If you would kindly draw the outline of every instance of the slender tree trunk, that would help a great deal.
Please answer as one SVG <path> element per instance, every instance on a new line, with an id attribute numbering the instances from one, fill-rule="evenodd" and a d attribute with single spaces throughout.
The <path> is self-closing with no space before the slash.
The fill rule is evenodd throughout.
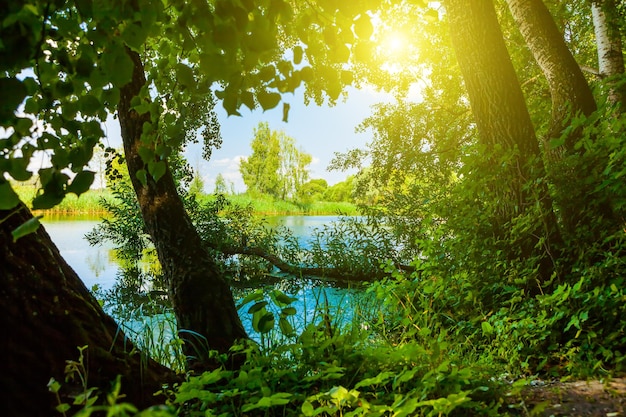
<path id="1" fill-rule="evenodd" d="M 497 192 L 501 207 L 500 219 L 494 221 L 500 224 L 500 239 L 506 239 L 510 220 L 539 204 L 541 208 L 543 226 L 529 232 L 520 243 L 523 258 L 530 259 L 543 236 L 545 241 L 540 270 L 543 279 L 549 279 L 553 270 L 551 244 L 561 241 L 550 198 L 544 182 L 539 181 L 535 193 L 527 189 L 526 183 L 534 178 L 543 178 L 545 170 L 541 161 L 539 145 L 523 95 L 506 47 L 492 0 L 449 0 L 444 3 L 449 21 L 451 38 L 469 96 L 471 107 L 479 134 L 479 138 L 488 150 L 495 153 L 495 157 L 484 164 L 492 167 L 495 176 L 501 171 L 504 176 L 495 178 L 492 186 Z M 514 160 L 504 165 L 499 159 L 497 149 L 501 149 L 501 154 L 514 153 Z M 506 184 L 507 179 L 512 183 Z"/>
<path id="2" fill-rule="evenodd" d="M 65 366 L 67 360 L 78 360 L 78 347 L 87 346 L 85 363 L 88 386 L 110 389 L 110 384 L 118 375 L 122 375 L 122 391 L 126 396 L 125 400 L 141 407 L 157 402 L 153 395 L 165 381 L 173 381 L 175 377 L 173 372 L 136 352 L 131 354 L 134 348 L 112 318 L 105 313 L 72 268 L 66 263 L 42 225 L 36 232 L 21 238 L 16 242 L 12 241 L 11 231 L 33 217 L 22 203 L 16 212 L 0 210 L 0 312 L 0 327 L 3 333 L 0 339 L 0 356 L 2 360 L 0 376 L 0 412 L 6 416 L 47 416 L 58 415 L 54 408 L 58 403 L 46 386 L 52 376 L 63 385 L 63 396 L 81 392 L 79 381 L 65 382 Z M 64 398 L 66 402 L 72 403 L 72 399 Z"/>
<path id="3" fill-rule="evenodd" d="M 200 368 L 213 366 L 207 355 L 209 349 L 225 353 L 239 339 L 247 338 L 236 309 L 231 290 L 214 260 L 205 247 L 190 219 L 177 192 L 175 183 L 168 166 L 164 174 L 156 183 L 149 174 L 145 185 L 138 180 L 137 172 L 147 167 L 138 150 L 145 145 L 141 140 L 143 124 L 151 122 L 149 113 L 139 114 L 131 109 L 131 101 L 146 83 L 142 62 L 138 54 L 129 49 L 128 53 L 135 65 L 132 82 L 122 88 L 118 111 L 126 161 L 147 231 L 153 241 L 169 287 L 168 291 L 176 316 L 181 337 L 186 340 L 183 350 L 189 358 L 192 366 Z"/>
<path id="4" fill-rule="evenodd" d="M 564 145 L 555 149 L 551 144 L 553 140 L 561 138 L 573 115 L 590 116 L 597 108 L 595 99 L 580 67 L 567 47 L 565 41 L 549 11 L 542 0 L 507 0 L 511 12 L 528 46 L 549 83 L 551 93 L 552 107 L 550 130 L 544 138 L 544 150 L 548 166 L 548 172 L 556 190 L 555 199 L 559 207 L 564 230 L 572 239 L 580 235 L 580 230 L 587 229 L 592 233 L 586 237 L 593 239 L 599 239 L 606 228 L 611 229 L 611 224 L 616 225 L 611 203 L 605 199 L 597 200 L 591 197 L 600 180 L 594 180 L 588 172 L 582 173 L 573 169 L 566 163 L 559 163 L 565 155 L 580 155 L 583 150 L 577 150 L 575 146 L 583 132 L 582 128 L 572 129 L 565 137 Z M 597 220 L 602 218 L 607 222 L 601 223 Z"/>
<path id="5" fill-rule="evenodd" d="M 612 79 L 609 82 L 608 101 L 615 105 L 620 104 L 617 111 L 620 113 L 626 112 L 626 83 L 620 84 L 615 82 L 615 76 L 624 75 L 625 70 L 624 59 L 622 49 L 622 41 L 619 24 L 620 15 L 617 9 L 615 0 L 594 0 L 591 4 L 594 28 L 596 39 L 599 68 L 600 75 L 604 78 L 607 77 Z"/>
<path id="6" fill-rule="evenodd" d="M 550 87 L 552 104 L 552 113 L 550 131 L 546 138 L 545 148 L 548 155 L 552 154 L 550 143 L 552 139 L 559 138 L 567 125 L 571 115 L 581 114 L 587 117 L 596 110 L 596 103 L 591 90 L 580 68 L 568 48 L 552 16 L 542 0 L 506 0 L 509 8 L 528 46 L 545 76 Z M 576 142 L 579 138 L 577 134 L 573 134 L 566 138 L 565 147 L 566 152 L 573 150 Z M 555 159 L 556 155 L 552 155 L 548 159 Z"/>

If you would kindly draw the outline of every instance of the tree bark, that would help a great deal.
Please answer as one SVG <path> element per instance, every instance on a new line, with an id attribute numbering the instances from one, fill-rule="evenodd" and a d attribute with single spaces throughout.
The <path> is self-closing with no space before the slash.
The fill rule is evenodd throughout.
<path id="1" fill-rule="evenodd" d="M 550 141 L 560 138 L 572 115 L 581 114 L 587 117 L 596 110 L 597 106 L 591 90 L 585 78 L 581 69 L 569 50 L 552 16 L 542 0 L 507 0 L 510 11 L 519 28 L 526 43 L 547 80 L 551 91 L 552 111 L 550 130 L 545 139 L 545 150 L 549 160 L 558 158 L 559 151 L 553 152 Z M 572 151 L 576 142 L 579 138 L 577 134 L 571 134 L 566 138 L 565 147 L 566 152 Z"/>
<path id="2" fill-rule="evenodd" d="M 0 323 L 3 333 L 0 339 L 0 355 L 2 362 L 0 376 L 0 411 L 6 416 L 43 416 L 58 415 L 54 408 L 58 403 L 46 386 L 52 376 L 63 385 L 62 395 L 66 396 L 81 391 L 82 387 L 76 382 L 64 382 L 66 360 L 77 360 L 79 353 L 77 347 L 88 346 L 86 353 L 87 386 L 107 389 L 118 374 L 122 376 L 122 393 L 126 394 L 125 400 L 143 408 L 160 400 L 152 396 L 166 382 L 176 378 L 173 372 L 136 352 L 114 320 L 104 312 L 72 268 L 66 263 L 42 226 L 35 232 L 13 242 L 11 231 L 31 218 L 33 214 L 21 203 L 16 211 L 0 211 L 0 316 Z M 73 400 L 65 398 L 71 405 Z"/>
<path id="3" fill-rule="evenodd" d="M 137 177 L 138 171 L 147 168 L 139 153 L 140 148 L 147 145 L 141 141 L 143 124 L 151 122 L 149 113 L 139 114 L 131 108 L 131 101 L 146 83 L 144 71 L 140 56 L 135 51 L 127 50 L 134 64 L 133 81 L 122 88 L 118 112 L 126 160 L 133 186 L 135 190 L 147 232 L 151 237 L 168 284 L 168 291 L 178 324 L 180 335 L 186 342 L 183 349 L 190 361 L 190 365 L 199 368 L 215 366 L 208 357 L 208 349 L 226 353 L 237 340 L 247 338 L 236 309 L 231 290 L 213 258 L 205 248 L 185 209 L 176 189 L 175 181 L 168 166 L 164 175 L 156 183 L 149 174 L 145 186 Z"/>
<path id="4" fill-rule="evenodd" d="M 540 204 L 543 225 L 529 232 L 520 243 L 522 258 L 530 259 L 540 245 L 541 236 L 545 237 L 544 253 L 540 254 L 541 259 L 540 274 L 543 279 L 549 279 L 553 271 L 553 255 L 556 251 L 551 246 L 562 241 L 546 185 L 541 180 L 537 184 L 536 196 L 526 185 L 527 181 L 545 176 L 545 169 L 541 160 L 539 145 L 524 98 L 504 41 L 492 0 L 449 0 L 444 3 L 448 17 L 452 42 L 469 96 L 471 107 L 479 134 L 479 139 L 490 152 L 495 152 L 495 156 L 484 164 L 494 170 L 494 176 L 498 176 L 501 169 L 504 177 L 496 177 L 492 184 L 500 204 L 500 218 L 494 220 L 498 227 L 495 232 L 499 239 L 507 239 L 511 220 L 533 208 L 536 204 Z M 514 161 L 503 164 L 497 157 L 509 153 L 514 155 Z"/>
<path id="5" fill-rule="evenodd" d="M 507 0 L 509 8 L 528 46 L 549 83 L 552 103 L 552 112 L 549 132 L 544 138 L 544 152 L 548 165 L 548 172 L 556 190 L 555 199 L 560 209 L 564 231 L 572 238 L 579 236 L 580 231 L 587 228 L 592 224 L 599 224 L 597 219 L 605 219 L 604 226 L 595 227 L 587 238 L 598 239 L 604 231 L 612 229 L 617 224 L 610 201 L 597 201 L 591 197 L 600 180 L 589 181 L 593 177 L 587 176 L 584 181 L 578 180 L 587 173 L 577 172 L 566 164 L 558 163 L 566 155 L 579 155 L 584 149 L 576 150 L 575 144 L 581 139 L 583 128 L 572 129 L 565 137 L 564 146 L 555 148 L 551 145 L 551 141 L 562 138 L 564 130 L 571 122 L 571 117 L 577 115 L 590 116 L 597 108 L 594 96 L 588 83 L 569 49 L 552 16 L 542 0 Z"/>
<path id="6" fill-rule="evenodd" d="M 624 74 L 625 70 L 624 59 L 622 49 L 622 40 L 620 32 L 619 21 L 620 17 L 616 5 L 615 0 L 593 0 L 591 4 L 594 28 L 596 40 L 599 68 L 600 75 L 604 78 L 610 78 L 607 99 L 614 105 L 619 104 L 617 112 L 622 113 L 626 110 L 626 83 L 619 84 L 615 82 L 615 77 Z"/>

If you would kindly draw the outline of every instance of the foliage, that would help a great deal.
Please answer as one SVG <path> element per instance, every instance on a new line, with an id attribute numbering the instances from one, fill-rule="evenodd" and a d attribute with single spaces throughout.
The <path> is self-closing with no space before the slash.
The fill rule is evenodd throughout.
<path id="1" fill-rule="evenodd" d="M 259 195 L 266 194 L 282 200 L 293 199 L 299 194 L 301 188 L 308 179 L 309 174 L 307 167 L 312 162 L 312 156 L 297 148 L 295 140 L 284 133 L 271 130 L 267 123 L 260 123 L 254 131 L 254 137 L 251 143 L 252 155 L 240 161 L 240 171 L 247 188 L 247 192 L 252 195 Z"/>

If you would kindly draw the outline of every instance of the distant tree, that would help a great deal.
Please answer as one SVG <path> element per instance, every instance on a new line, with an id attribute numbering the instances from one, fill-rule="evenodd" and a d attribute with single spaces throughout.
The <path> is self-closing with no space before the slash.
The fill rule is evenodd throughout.
<path id="1" fill-rule="evenodd" d="M 309 177 L 307 166 L 312 162 L 312 156 L 297 148 L 295 140 L 281 131 L 272 131 L 267 122 L 261 122 L 254 131 L 254 137 L 251 143 L 252 153 L 250 157 L 242 159 L 240 163 L 240 172 L 247 187 L 247 191 L 252 194 L 265 194 L 284 200 L 296 198 L 299 190 Z"/>
<path id="2" fill-rule="evenodd" d="M 297 148 L 295 140 L 279 131 L 280 149 L 280 161 L 279 176 L 281 187 L 281 193 L 280 198 L 284 200 L 296 198 L 300 189 L 309 178 L 309 173 L 306 167 L 312 162 L 312 156 Z"/>
<path id="3" fill-rule="evenodd" d="M 190 183 L 189 188 L 189 193 L 192 194 L 196 195 L 201 194 L 204 192 L 204 180 L 203 180 L 199 169 L 194 169 L 193 172 L 193 177 Z"/>
<path id="4" fill-rule="evenodd" d="M 278 176 L 278 172 L 280 165 L 280 143 L 277 132 L 270 131 L 268 123 L 261 123 L 254 130 L 254 137 L 251 143 L 252 153 L 250 157 L 241 159 L 240 164 L 240 172 L 249 193 L 254 194 L 267 194 L 276 196 L 280 188 L 280 182 Z"/>
<path id="5" fill-rule="evenodd" d="M 301 186 L 298 192 L 298 200 L 305 202 L 320 201 L 323 199 L 325 192 L 328 188 L 328 182 L 324 179 L 312 179 Z"/>
<path id="6" fill-rule="evenodd" d="M 228 188 L 227 183 L 224 177 L 221 173 L 219 173 L 216 178 L 215 183 L 214 194 L 226 194 L 230 193 Z"/>
<path id="7" fill-rule="evenodd" d="M 350 175 L 347 179 L 334 185 L 327 188 L 324 193 L 323 198 L 325 201 L 338 202 L 351 202 L 354 200 L 353 197 L 354 181 L 355 177 Z"/>

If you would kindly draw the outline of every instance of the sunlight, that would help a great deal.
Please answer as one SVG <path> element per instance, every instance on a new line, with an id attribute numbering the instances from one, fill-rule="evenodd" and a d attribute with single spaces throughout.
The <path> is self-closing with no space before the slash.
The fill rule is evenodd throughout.
<path id="1" fill-rule="evenodd" d="M 405 36 L 401 33 L 397 32 L 394 32 L 387 35 L 383 40 L 382 45 L 390 56 L 401 54 L 404 50 L 406 46 L 406 40 Z"/>

